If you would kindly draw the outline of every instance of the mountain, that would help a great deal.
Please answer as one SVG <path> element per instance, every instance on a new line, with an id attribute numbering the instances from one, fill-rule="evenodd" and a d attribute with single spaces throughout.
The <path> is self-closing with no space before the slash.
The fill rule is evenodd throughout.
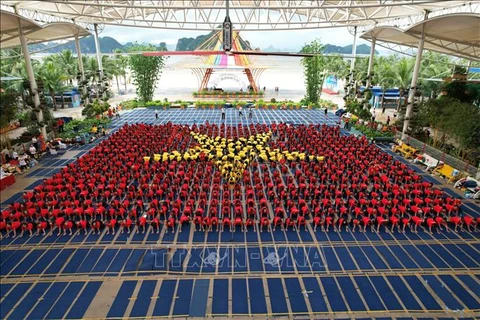
<path id="1" fill-rule="evenodd" d="M 136 43 L 129 42 L 124 45 L 120 43 L 115 39 L 111 37 L 105 36 L 107 37 L 99 37 L 101 52 L 104 53 L 111 53 L 118 49 L 123 51 L 127 51 L 127 50 Z M 29 45 L 31 52 L 42 50 L 42 52 L 49 53 L 58 53 L 64 50 L 68 49 L 76 53 L 75 43 L 72 41 L 55 47 L 55 43 L 46 44 L 42 43 L 38 44 Z M 80 39 L 80 45 L 82 54 L 95 54 L 96 52 L 94 37 L 91 36 Z M 161 42 L 157 45 L 155 45 L 158 51 L 168 51 L 167 46 L 165 42 Z"/>
<path id="2" fill-rule="evenodd" d="M 324 53 L 326 53 L 351 54 L 353 45 L 342 46 L 338 46 L 329 44 L 326 44 L 325 47 Z M 370 54 L 370 50 L 371 48 L 370 46 L 365 44 L 362 44 L 357 46 L 356 54 Z M 375 53 L 378 54 L 378 50 L 375 50 Z"/>
<path id="3" fill-rule="evenodd" d="M 188 51 L 195 50 L 201 43 L 212 35 L 213 35 L 213 31 L 210 34 L 197 36 L 196 38 L 189 37 L 189 38 L 186 37 L 178 39 L 176 51 Z M 326 43 L 324 53 L 331 54 L 331 53 L 346 54 L 352 54 L 352 45 L 343 46 L 339 46 L 328 44 Z M 262 49 L 263 52 L 296 52 L 300 51 L 299 47 L 298 49 L 279 49 L 271 45 L 267 47 Z M 357 46 L 357 54 L 369 54 L 371 46 L 364 44 Z M 377 55 L 379 51 L 375 51 Z"/>
<path id="4" fill-rule="evenodd" d="M 159 51 L 167 50 L 184 51 L 188 51 L 195 50 L 200 44 L 213 35 L 217 31 L 213 31 L 208 34 L 195 37 L 186 37 L 178 39 L 176 47 L 169 46 L 164 42 L 155 45 Z M 44 44 L 43 43 L 30 45 L 29 47 L 32 52 L 43 50 L 41 52 L 50 53 L 57 53 L 67 49 L 69 49 L 76 53 L 74 40 L 56 47 L 54 43 Z M 111 53 L 118 49 L 125 51 L 135 43 L 129 42 L 123 45 L 113 38 L 107 36 L 105 37 L 100 37 L 100 45 L 102 53 Z M 95 54 L 95 44 L 93 35 L 80 40 L 81 49 L 83 54 Z M 325 53 L 351 54 L 352 46 L 353 45 L 341 46 L 326 44 L 324 52 Z M 298 52 L 300 49 L 293 49 L 289 48 L 279 49 L 271 45 L 261 50 L 265 52 Z M 370 54 L 370 46 L 365 44 L 357 45 L 357 54 Z M 378 55 L 378 50 L 374 52 Z M 248 41 L 245 42 L 249 45 Z"/>
<path id="5" fill-rule="evenodd" d="M 295 52 L 299 51 L 298 49 L 286 48 L 280 49 L 275 47 L 271 45 L 270 45 L 266 48 L 264 48 L 260 51 L 265 52 Z"/>
<path id="6" fill-rule="evenodd" d="M 168 51 L 167 44 L 164 42 L 160 42 L 158 45 L 152 44 L 151 45 L 155 46 L 158 51 Z M 136 44 L 138 43 L 134 42 L 129 42 L 122 46 L 124 51 L 128 51 L 130 48 Z M 140 43 L 143 44 L 147 44 L 148 46 L 148 43 Z"/>
<path id="7" fill-rule="evenodd" d="M 53 43 L 47 45 L 42 43 L 38 44 L 34 44 L 29 46 L 30 50 L 33 51 L 43 50 L 49 47 L 52 47 L 42 52 L 51 53 L 57 53 L 67 49 L 69 49 L 76 52 L 75 46 L 75 42 L 73 41 L 54 47 Z M 118 49 L 123 50 L 124 46 L 114 39 L 114 38 L 106 36 L 108 37 L 100 37 L 100 47 L 102 53 L 111 53 Z M 96 53 L 95 46 L 94 35 L 80 39 L 80 45 L 82 54 L 92 54 Z"/>
<path id="8" fill-rule="evenodd" d="M 200 44 L 213 35 L 216 31 L 213 31 L 209 33 L 210 34 L 197 36 L 196 38 L 186 38 L 186 37 L 178 39 L 175 51 L 192 51 L 196 49 Z"/>

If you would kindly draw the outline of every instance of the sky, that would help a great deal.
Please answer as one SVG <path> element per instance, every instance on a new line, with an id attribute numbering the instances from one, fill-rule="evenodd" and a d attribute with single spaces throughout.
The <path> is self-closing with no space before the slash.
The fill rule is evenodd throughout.
<path id="1" fill-rule="evenodd" d="M 253 47 L 264 49 L 271 46 L 281 50 L 297 51 L 305 44 L 310 42 L 315 39 L 320 39 L 323 44 L 331 44 L 341 46 L 353 44 L 353 37 L 346 28 L 332 28 L 328 29 L 304 30 L 278 31 L 245 31 L 241 32 L 242 37 L 250 42 Z M 165 42 L 169 48 L 175 47 L 178 39 L 184 37 L 194 37 L 208 33 L 204 31 L 178 30 L 168 30 L 141 28 L 110 26 L 106 25 L 100 36 L 109 36 L 124 44 L 128 42 L 148 42 L 157 44 L 161 42 Z M 357 44 L 369 44 L 369 42 L 359 38 L 357 38 Z"/>

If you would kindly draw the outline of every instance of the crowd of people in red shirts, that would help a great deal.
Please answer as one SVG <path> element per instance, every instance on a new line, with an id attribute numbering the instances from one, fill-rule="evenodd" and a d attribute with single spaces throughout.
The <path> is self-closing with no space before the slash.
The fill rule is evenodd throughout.
<path id="1" fill-rule="evenodd" d="M 320 125 L 257 124 L 231 126 L 207 124 L 189 126 L 169 123 L 163 125 L 127 124 L 74 163 L 70 164 L 30 192 L 24 192 L 23 201 L 13 203 L 1 213 L 0 234 L 17 236 L 52 233 L 65 234 L 75 232 L 87 234 L 87 228 L 99 234 L 104 227 L 107 233 L 119 231 L 129 233 L 137 227 L 136 231 L 144 233 L 150 226 L 157 234 L 163 224 L 166 232 L 182 232 L 182 227 L 191 223 L 196 230 L 245 231 L 251 230 L 305 229 L 310 222 L 315 231 L 319 228 L 326 232 L 343 230 L 405 232 L 407 228 L 416 233 L 421 225 L 429 232 L 464 228 L 471 231 L 480 225 L 480 218 L 462 214 L 460 210 L 461 200 L 445 196 L 442 190 L 436 189 L 404 164 L 396 160 L 365 139 L 341 135 L 339 128 Z M 304 159 L 281 159 L 277 161 L 264 161 L 259 158 L 251 163 L 237 183 L 232 185 L 225 182 L 215 164 L 202 156 L 195 160 L 171 159 L 164 161 L 144 161 L 144 157 L 175 151 L 183 152 L 197 145 L 190 132 L 236 139 L 272 130 L 272 137 L 268 144 L 271 149 L 297 151 L 308 156 Z"/>

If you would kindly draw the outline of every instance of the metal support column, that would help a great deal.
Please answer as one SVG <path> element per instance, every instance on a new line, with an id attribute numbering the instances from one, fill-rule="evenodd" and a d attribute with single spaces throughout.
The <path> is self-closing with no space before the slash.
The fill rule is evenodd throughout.
<path id="1" fill-rule="evenodd" d="M 82 57 L 80 44 L 78 36 L 78 34 L 76 34 L 75 37 L 75 43 L 77 54 L 79 70 L 81 74 L 81 81 L 83 82 L 85 79 L 85 75 Z M 82 90 L 82 94 L 85 95 L 87 93 L 87 89 L 85 85 L 84 85 Z"/>
<path id="2" fill-rule="evenodd" d="M 370 53 L 369 60 L 367 75 L 366 89 L 370 89 L 369 88 L 372 83 L 371 75 L 372 73 L 374 58 L 375 48 L 376 42 L 376 38 L 372 38 L 371 47 Z"/>
<path id="3" fill-rule="evenodd" d="M 38 120 L 40 123 L 44 121 L 43 112 L 40 107 L 40 99 L 32 65 L 30 55 L 25 37 L 23 31 L 22 24 L 21 26 L 21 21 L 19 18 L 19 36 L 21 44 L 23 54 L 25 62 L 26 69 L 30 84 L 30 89 L 33 96 L 35 110 L 37 110 Z M 41 133 L 46 142 L 47 138 L 46 126 L 42 125 L 40 128 Z M 55 101 L 52 102 L 55 103 Z"/>
<path id="4" fill-rule="evenodd" d="M 356 52 L 357 32 L 357 26 L 355 26 L 354 29 L 354 37 L 352 51 L 352 58 L 350 67 L 349 82 L 349 92 L 348 92 L 350 95 L 354 87 L 354 71 L 356 56 Z"/>
<path id="5" fill-rule="evenodd" d="M 100 86 L 100 88 L 103 92 L 103 78 L 104 74 L 103 71 L 102 60 L 100 44 L 98 34 L 98 25 L 94 23 L 94 36 L 96 52 L 100 81 L 99 80 Z M 98 93 L 97 96 L 98 98 Z"/>
<path id="6" fill-rule="evenodd" d="M 410 88 L 408 98 L 407 106 L 406 111 L 402 133 L 401 140 L 406 139 L 407 132 L 409 127 L 410 119 L 412 115 L 414 99 L 416 91 L 417 82 L 420 69 L 423 52 L 425 38 L 425 34 L 424 29 L 425 27 L 423 23 L 422 25 L 420 37 L 413 74 Z M 428 12 L 426 12 L 424 19 L 425 21 L 428 17 Z"/>

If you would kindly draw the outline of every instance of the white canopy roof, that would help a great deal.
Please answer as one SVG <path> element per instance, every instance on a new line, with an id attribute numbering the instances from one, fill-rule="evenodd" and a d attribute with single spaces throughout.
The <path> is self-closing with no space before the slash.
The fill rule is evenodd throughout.
<path id="1" fill-rule="evenodd" d="M 425 38 L 424 49 L 430 50 L 463 58 L 476 60 L 480 60 L 480 14 L 452 14 L 434 17 L 416 24 L 404 30 L 393 27 L 380 27 L 374 28 L 364 33 L 361 37 L 368 40 L 375 38 L 379 45 L 392 49 L 388 44 L 393 44 L 415 48 L 418 47 L 422 26 L 424 26 Z"/>
<path id="2" fill-rule="evenodd" d="M 395 19 L 423 17 L 425 10 L 433 12 L 441 11 L 450 12 L 454 10 L 465 12 L 476 6 L 475 1 L 466 0 L 313 0 L 229 0 L 229 15 L 237 30 L 274 30 L 317 28 L 366 25 L 370 26 Z M 15 9 L 23 16 L 48 22 L 68 20 L 76 23 L 132 26 L 154 28 L 212 30 L 222 23 L 226 14 L 226 0 L 58 0 L 29 1 L 25 0 L 2 0 L 2 7 Z"/>
<path id="3" fill-rule="evenodd" d="M 27 40 L 28 44 L 43 42 L 55 41 L 70 38 L 76 35 L 80 38 L 91 34 L 87 30 L 75 24 L 66 22 L 56 22 L 43 25 L 12 13 L 1 10 L 0 13 L 0 45 L 1 49 L 5 49 L 20 46 L 19 29 L 19 21 L 21 22 L 24 34 Z"/>

